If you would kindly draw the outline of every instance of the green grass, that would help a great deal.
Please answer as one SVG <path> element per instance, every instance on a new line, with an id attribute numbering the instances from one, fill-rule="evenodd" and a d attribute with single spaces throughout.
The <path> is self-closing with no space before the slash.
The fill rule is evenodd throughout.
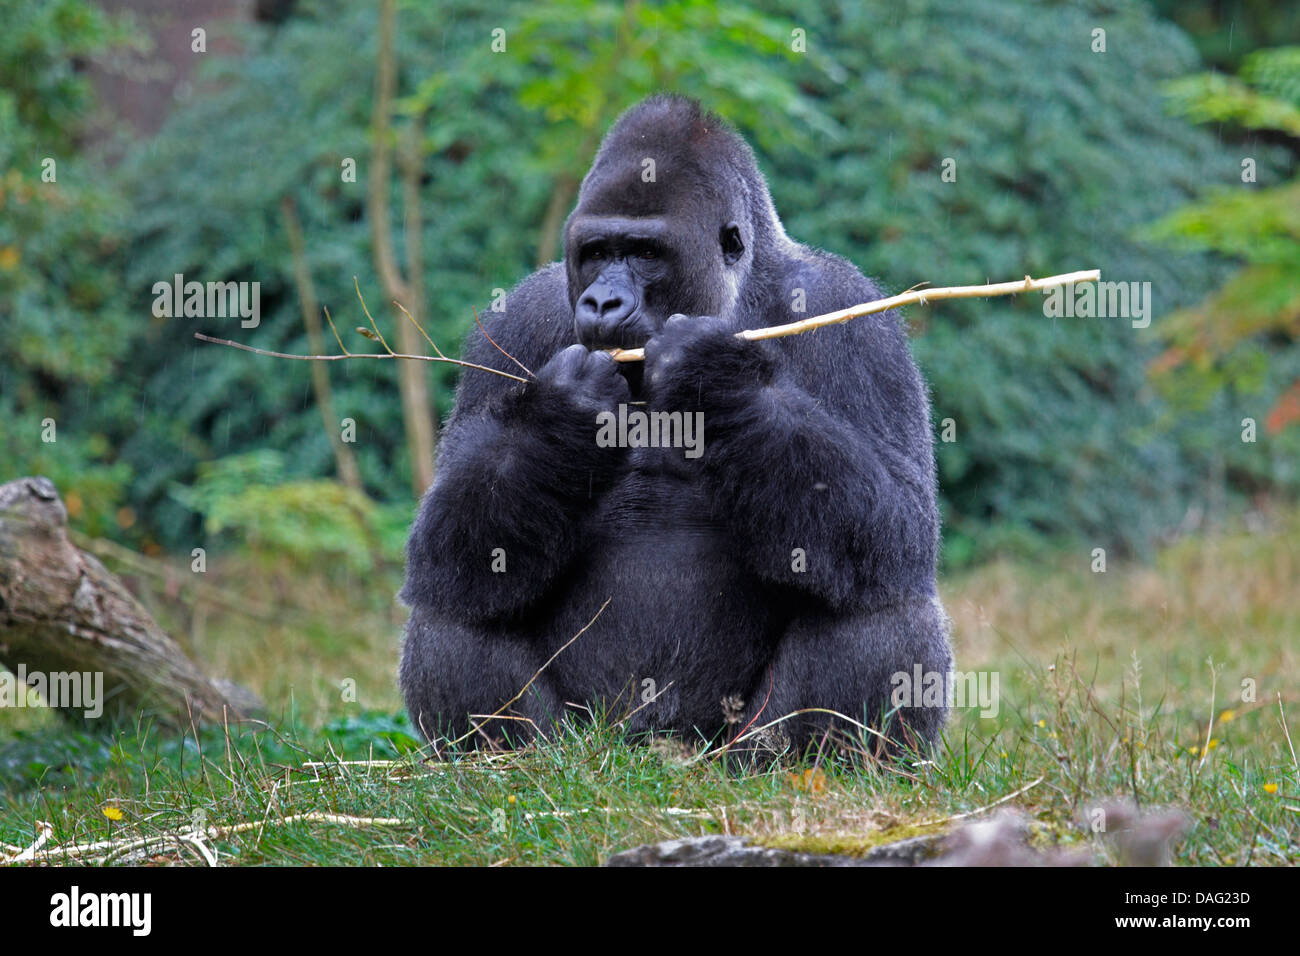
<path id="1" fill-rule="evenodd" d="M 157 601 L 159 618 L 215 669 L 255 687 L 278 714 L 269 725 L 206 729 L 200 736 L 173 737 L 142 724 L 106 740 L 69 730 L 43 711 L 0 711 L 0 843 L 26 846 L 42 820 L 54 827 L 49 846 L 152 834 L 155 844 L 123 859 L 200 863 L 198 852 L 169 838 L 197 821 L 211 827 L 247 826 L 206 841 L 226 864 L 598 864 L 617 849 L 676 836 L 731 832 L 786 846 L 854 848 L 940 829 L 947 817 L 988 806 L 1008 795 L 1035 821 L 1036 840 L 1045 844 L 1096 845 L 1084 819 L 1089 808 L 1114 796 L 1185 809 L 1193 825 L 1174 850 L 1179 864 L 1272 865 L 1300 863 L 1300 771 L 1285 729 L 1299 736 L 1300 514 L 1283 514 L 1259 532 L 1240 531 L 1178 542 L 1150 566 L 1118 566 L 1094 575 L 1087 549 L 1033 565 L 1002 562 L 944 582 L 959 669 L 997 672 L 1001 712 L 990 720 L 971 709 L 954 713 L 943 744 L 930 763 L 850 767 L 824 753 L 801 766 L 740 775 L 713 759 L 691 760 L 675 748 L 628 742 L 609 726 L 567 728 L 558 739 L 520 752 L 425 764 L 419 760 L 393 683 L 400 617 L 384 599 L 397 582 L 278 576 L 232 557 L 221 563 L 219 584 L 266 602 L 292 593 L 300 610 L 270 625 L 213 610 L 203 616 Z M 402 821 L 351 827 L 315 820 L 283 823 L 285 816 L 314 812 Z M 355 682 L 357 703 L 339 689 L 345 679 Z M 1254 681 L 1255 701 L 1242 700 L 1243 681 Z"/>

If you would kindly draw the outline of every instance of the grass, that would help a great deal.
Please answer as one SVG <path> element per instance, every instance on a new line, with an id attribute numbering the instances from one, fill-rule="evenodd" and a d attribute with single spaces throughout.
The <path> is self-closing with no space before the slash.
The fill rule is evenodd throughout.
<path id="1" fill-rule="evenodd" d="M 1035 840 L 1044 845 L 1092 845 L 1107 859 L 1087 825 L 1088 809 L 1114 796 L 1185 809 L 1192 827 L 1174 849 L 1178 864 L 1279 865 L 1300 863 L 1300 767 L 1293 752 L 1300 644 L 1300 512 L 1273 515 L 1266 527 L 1183 540 L 1164 550 L 1155 564 L 1092 573 L 1089 549 L 1030 565 L 1007 560 L 944 581 L 959 670 L 996 673 L 1002 694 L 996 718 L 958 710 L 932 762 L 891 768 L 845 766 L 830 757 L 762 773 L 735 774 L 712 760 L 692 761 L 674 747 L 630 744 L 608 725 L 568 728 L 555 740 L 521 752 L 428 765 L 418 760 L 393 682 L 401 614 L 383 598 L 396 589 L 396 577 L 364 580 L 281 574 L 232 555 L 212 570 L 217 584 L 265 602 L 293 593 L 297 612 L 261 623 L 215 608 L 204 614 L 156 601 L 158 618 L 214 669 L 256 688 L 278 713 L 270 725 L 207 729 L 197 736 L 171 737 L 142 723 L 106 739 L 63 728 L 46 711 L 0 710 L 0 843 L 30 845 L 40 820 L 53 825 L 48 846 L 153 835 L 153 844 L 115 859 L 200 862 L 201 851 L 170 836 L 193 825 L 246 828 L 204 841 L 228 864 L 597 864 L 621 848 L 672 837 L 724 832 L 745 834 L 772 845 L 852 851 L 944 828 L 947 818 L 990 806 L 1008 796 L 1034 820 Z M 352 826 L 311 818 L 285 824 L 287 816 L 312 812 L 399 820 Z"/>

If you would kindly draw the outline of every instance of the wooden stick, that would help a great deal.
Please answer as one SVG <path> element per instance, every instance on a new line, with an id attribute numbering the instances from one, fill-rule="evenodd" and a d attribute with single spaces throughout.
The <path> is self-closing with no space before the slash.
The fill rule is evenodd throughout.
<path id="1" fill-rule="evenodd" d="M 1023 280 L 993 284 L 910 290 L 895 296 L 804 319 L 789 324 L 739 331 L 736 336 L 751 341 L 777 338 L 804 333 L 859 317 L 911 304 L 924 304 L 933 300 L 994 297 L 1043 290 L 1073 283 L 1100 281 L 1100 270 L 1092 269 L 1037 279 L 1026 276 Z M 326 316 L 344 354 L 334 355 L 311 355 L 291 354 L 262 349 L 194 332 L 195 339 L 276 358 L 312 361 L 334 361 L 358 358 L 379 359 L 404 359 L 448 363 L 492 373 L 521 382 L 529 380 L 508 372 L 448 357 L 439 352 L 434 356 L 398 353 L 391 350 L 375 328 L 374 336 L 386 350 L 386 354 L 359 354 L 346 351 L 326 309 Z M 616 362 L 644 361 L 644 348 L 608 350 Z M 415 322 L 423 335 L 424 330 Z"/>
<path id="2" fill-rule="evenodd" d="M 911 290 L 895 296 L 804 319 L 784 325 L 746 330 L 736 333 L 737 337 L 752 341 L 776 338 L 805 333 L 830 325 L 842 323 L 861 316 L 885 311 L 897 307 L 917 303 L 923 304 L 932 300 L 994 297 L 1046 289 L 1077 282 L 1095 282 L 1100 280 L 1100 271 L 1095 269 L 1036 279 L 1026 276 L 1023 280 L 994 284 Z M 644 349 L 610 349 L 610 353 L 617 362 L 644 361 Z"/>

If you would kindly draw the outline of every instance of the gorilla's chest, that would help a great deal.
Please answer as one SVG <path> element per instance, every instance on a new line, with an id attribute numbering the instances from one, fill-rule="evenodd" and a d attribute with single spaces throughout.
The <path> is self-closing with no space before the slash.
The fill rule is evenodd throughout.
<path id="1" fill-rule="evenodd" d="M 629 452 L 629 467 L 592 513 L 589 528 L 591 538 L 605 548 L 621 540 L 632 544 L 651 543 L 670 548 L 678 541 L 688 548 L 717 547 L 726 550 L 726 532 L 717 516 L 709 489 L 698 463 L 684 460 L 680 451 L 660 449 L 635 449 Z"/>
<path id="2" fill-rule="evenodd" d="M 763 591 L 741 561 L 739 551 L 725 523 L 717 516 L 709 483 L 694 462 L 683 464 L 679 451 L 675 462 L 660 455 L 632 453 L 627 471 L 587 517 L 583 535 L 584 547 L 570 582 L 569 600 L 585 607 L 595 599 L 615 598 L 604 616 L 619 619 L 619 629 L 625 633 L 676 632 L 712 633 L 719 628 L 748 630 L 748 623 L 765 619 Z"/>

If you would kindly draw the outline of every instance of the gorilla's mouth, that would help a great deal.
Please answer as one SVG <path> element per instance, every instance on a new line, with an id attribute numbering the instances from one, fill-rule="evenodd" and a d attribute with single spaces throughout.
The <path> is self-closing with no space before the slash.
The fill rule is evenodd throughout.
<path id="1" fill-rule="evenodd" d="M 638 318 L 612 323 L 579 323 L 576 330 L 578 341 L 590 350 L 632 349 L 643 347 L 653 332 Z"/>

